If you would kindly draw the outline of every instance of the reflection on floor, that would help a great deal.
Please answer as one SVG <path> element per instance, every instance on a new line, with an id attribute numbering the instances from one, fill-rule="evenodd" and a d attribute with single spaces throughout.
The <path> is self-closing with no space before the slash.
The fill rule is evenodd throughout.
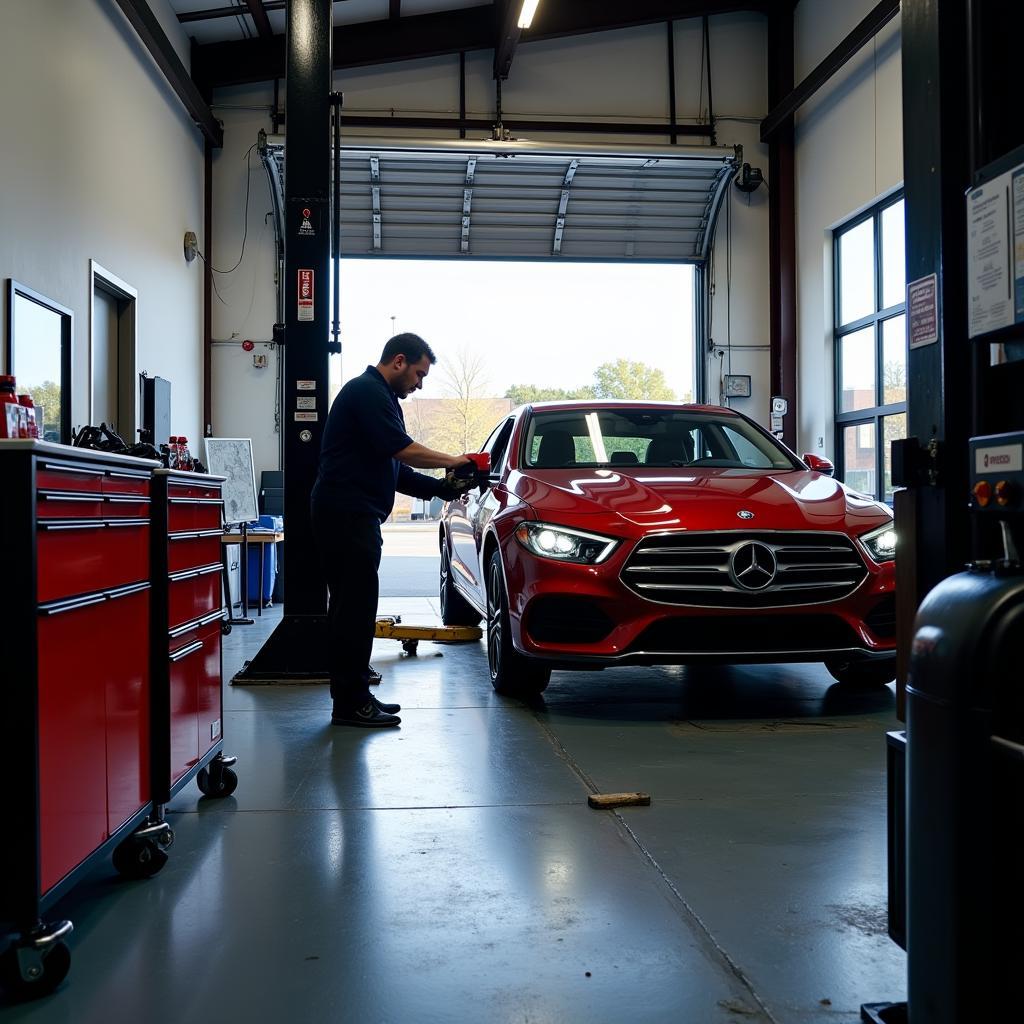
<path id="1" fill-rule="evenodd" d="M 378 694 L 403 705 L 401 729 L 375 733 L 331 727 L 325 686 L 227 687 L 225 749 L 238 756 L 239 790 L 228 800 L 208 801 L 192 786 L 171 805 L 176 841 L 165 869 L 149 882 L 125 882 L 101 868 L 50 914 L 74 919 L 72 974 L 56 995 L 35 1006 L 3 1007 L 5 1021 L 281 1022 L 618 1022 L 856 1021 L 859 1003 L 904 997 L 904 955 L 885 937 L 884 732 L 897 726 L 891 688 L 872 695 L 844 695 L 818 665 L 688 670 L 637 668 L 594 673 L 556 673 L 544 699 L 531 708 L 492 694 L 482 642 L 455 647 L 421 643 L 417 658 L 405 657 L 395 642 L 379 641 L 373 663 L 385 675 Z M 274 609 L 225 638 L 225 678 L 230 678 L 276 625 L 281 611 Z M 649 791 L 652 805 L 608 813 L 586 807 L 589 791 Z M 435 604 L 423 598 L 382 601 L 381 612 L 432 622 Z"/>

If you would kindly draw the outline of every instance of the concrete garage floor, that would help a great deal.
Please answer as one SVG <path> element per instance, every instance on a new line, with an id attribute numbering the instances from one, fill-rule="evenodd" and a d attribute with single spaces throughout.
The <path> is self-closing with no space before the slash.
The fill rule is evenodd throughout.
<path id="1" fill-rule="evenodd" d="M 386 676 L 378 694 L 403 704 L 401 729 L 372 733 L 330 727 L 326 687 L 226 687 L 225 748 L 239 757 L 237 793 L 211 802 L 190 785 L 170 807 L 176 840 L 164 871 L 148 882 L 126 882 L 102 867 L 50 912 L 74 919 L 72 974 L 57 993 L 41 1003 L 2 1008 L 5 1021 L 86 1023 L 145 1018 L 154 1024 L 185 1021 L 499 1022 L 854 1022 L 861 1002 L 904 998 L 904 955 L 885 935 L 885 731 L 898 727 L 891 688 L 875 695 L 845 696 L 818 665 L 690 670 L 636 668 L 597 673 L 556 673 L 543 700 L 532 708 L 496 696 L 488 683 L 484 645 L 420 645 L 418 658 L 404 657 L 397 642 L 378 641 L 373 663 Z M 401 577 L 418 587 L 410 558 L 429 558 L 434 532 L 412 530 L 387 543 L 382 593 Z M 225 679 L 256 651 L 281 614 L 275 609 L 225 639 Z M 589 791 L 649 791 L 653 805 L 610 812 L 587 808 Z M 435 621 L 435 599 L 383 597 L 380 610 L 413 621 Z"/>

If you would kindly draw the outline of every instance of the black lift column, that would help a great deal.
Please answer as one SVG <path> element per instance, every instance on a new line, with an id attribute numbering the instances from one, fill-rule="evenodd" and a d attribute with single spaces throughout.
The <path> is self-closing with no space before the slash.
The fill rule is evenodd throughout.
<path id="1" fill-rule="evenodd" d="M 286 32 L 287 139 L 285 165 L 285 313 L 282 427 L 284 433 L 285 539 L 284 618 L 256 657 L 239 675 L 240 680 L 325 676 L 326 586 L 320 573 L 310 523 L 309 497 L 316 475 L 322 433 L 328 410 L 328 368 L 331 156 L 330 123 L 332 0 L 288 0 Z"/>

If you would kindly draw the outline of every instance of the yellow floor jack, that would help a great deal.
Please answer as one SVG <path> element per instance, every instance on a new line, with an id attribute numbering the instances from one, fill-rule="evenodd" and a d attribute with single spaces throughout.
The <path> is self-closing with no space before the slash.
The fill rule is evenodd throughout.
<path id="1" fill-rule="evenodd" d="M 392 639 L 400 642 L 405 653 L 410 656 L 417 656 L 418 645 L 421 640 L 439 642 L 468 642 L 478 640 L 483 636 L 480 627 L 448 626 L 403 625 L 400 616 L 383 616 L 376 619 L 375 630 L 375 639 Z M 371 667 L 371 683 L 380 682 L 380 675 Z"/>

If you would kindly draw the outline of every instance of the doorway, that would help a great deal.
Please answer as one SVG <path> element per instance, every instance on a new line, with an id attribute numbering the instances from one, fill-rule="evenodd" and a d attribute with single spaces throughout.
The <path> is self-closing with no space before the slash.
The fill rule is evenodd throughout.
<path id="1" fill-rule="evenodd" d="M 105 423 L 114 428 L 128 445 L 135 443 L 137 437 L 139 401 L 138 388 L 136 322 L 137 290 L 95 262 L 90 261 L 91 290 L 90 347 L 90 387 L 89 420 L 91 424 Z"/>

